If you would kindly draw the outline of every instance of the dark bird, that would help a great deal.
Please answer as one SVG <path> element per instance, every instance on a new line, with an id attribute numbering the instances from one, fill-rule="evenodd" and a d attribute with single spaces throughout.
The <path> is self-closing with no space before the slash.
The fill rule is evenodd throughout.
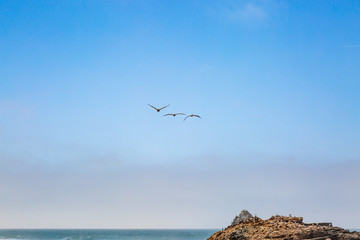
<path id="1" fill-rule="evenodd" d="M 148 105 L 153 108 L 158 112 L 159 112 L 163 109 L 169 106 L 170 105 L 165 106 L 161 108 L 157 108 L 149 104 Z"/>
<path id="2" fill-rule="evenodd" d="M 192 115 L 188 115 L 183 121 L 184 121 L 189 117 L 197 117 L 201 119 L 202 118 L 198 115 L 190 114 Z"/>
<path id="3" fill-rule="evenodd" d="M 177 115 L 186 115 L 183 113 L 170 113 L 168 114 L 163 115 L 166 116 L 170 116 L 171 115 L 175 117 Z"/>

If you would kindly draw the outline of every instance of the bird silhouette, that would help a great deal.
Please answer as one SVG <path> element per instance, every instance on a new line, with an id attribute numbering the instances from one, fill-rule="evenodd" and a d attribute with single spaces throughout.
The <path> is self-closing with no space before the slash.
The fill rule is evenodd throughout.
<path id="1" fill-rule="evenodd" d="M 189 115 L 186 117 L 185 118 L 183 121 L 184 121 L 189 117 L 197 117 L 201 119 L 202 118 L 198 115 L 192 114 L 190 115 Z"/>
<path id="2" fill-rule="evenodd" d="M 183 113 L 170 113 L 168 114 L 163 115 L 166 116 L 170 116 L 171 115 L 175 117 L 177 115 L 186 115 Z"/>
<path id="3" fill-rule="evenodd" d="M 163 109 L 169 106 L 170 105 L 165 106 L 161 108 L 157 108 L 149 104 L 148 105 L 153 108 L 158 112 L 159 112 Z"/>

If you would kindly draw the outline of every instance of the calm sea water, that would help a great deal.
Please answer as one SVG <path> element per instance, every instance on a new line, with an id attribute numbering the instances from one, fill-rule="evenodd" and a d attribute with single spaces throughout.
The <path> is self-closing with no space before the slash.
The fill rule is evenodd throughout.
<path id="1" fill-rule="evenodd" d="M 205 240 L 218 230 L 214 229 L 215 230 L 83 230 L 77 229 L 75 230 L 0 230 L 0 239 L 15 240 Z"/>
<path id="2" fill-rule="evenodd" d="M 83 230 L 77 229 L 75 230 L 0 230 L 0 239 L 15 240 L 205 240 L 218 230 L 214 229 L 212 230 L 206 229 L 208 230 Z M 350 231 L 360 231 L 360 229 L 350 229 Z"/>

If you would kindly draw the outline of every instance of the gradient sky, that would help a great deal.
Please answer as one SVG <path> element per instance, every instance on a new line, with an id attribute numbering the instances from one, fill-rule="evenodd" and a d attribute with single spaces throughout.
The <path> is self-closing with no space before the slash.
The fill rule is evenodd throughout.
<path id="1" fill-rule="evenodd" d="M 223 228 L 244 208 L 263 218 L 278 214 L 303 216 L 305 221 L 329 221 L 343 227 L 360 229 L 360 0 L 277 1 L 273 0 L 224 0 L 167 1 L 125 0 L 87 1 L 71 0 L 57 1 L 1 0 L 0 5 L 0 228 Z M 203 119 L 175 117 L 161 116 L 172 111 L 199 114 Z M 171 104 L 159 114 L 146 104 L 160 107 Z"/>

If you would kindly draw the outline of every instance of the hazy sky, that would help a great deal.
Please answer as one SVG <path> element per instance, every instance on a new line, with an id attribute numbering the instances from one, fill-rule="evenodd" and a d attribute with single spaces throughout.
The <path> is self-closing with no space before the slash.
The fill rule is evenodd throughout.
<path id="1" fill-rule="evenodd" d="M 223 228 L 244 208 L 264 219 L 276 213 L 303 216 L 306 222 L 330 221 L 343 227 L 360 229 L 360 0 L 277 1 L 273 0 L 197 0 L 191 1 L 75 0 L 51 1 L 1 0 L 0 5 L 0 228 Z M 198 114 L 203 118 L 164 117 L 164 113 L 181 112 Z M 158 113 L 146 104 L 169 107 Z"/>

